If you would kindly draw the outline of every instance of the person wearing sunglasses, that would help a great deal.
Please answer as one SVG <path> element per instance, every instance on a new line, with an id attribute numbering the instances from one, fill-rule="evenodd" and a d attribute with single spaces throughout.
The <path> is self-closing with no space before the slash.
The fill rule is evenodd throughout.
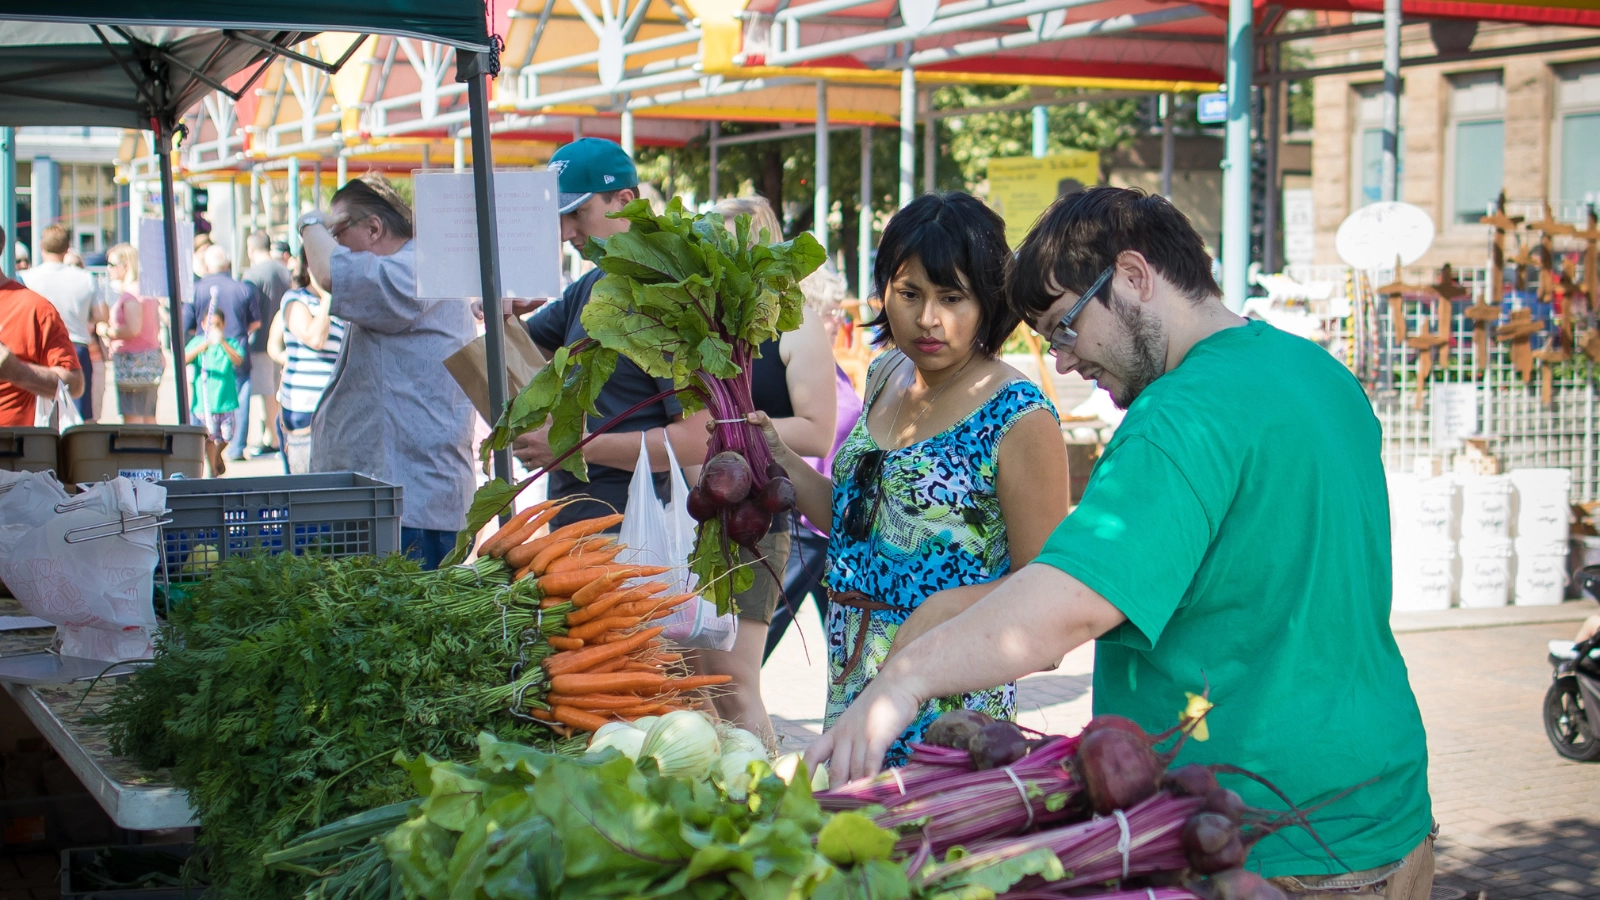
<path id="1" fill-rule="evenodd" d="M 795 484 L 800 512 L 829 532 L 827 572 L 829 679 L 825 726 L 830 726 L 871 681 L 895 647 L 965 609 L 986 586 L 1031 561 L 1068 510 L 1069 488 L 1066 454 L 1055 411 L 1040 388 L 995 356 L 1020 320 L 1003 302 L 1003 279 L 1008 250 L 1000 217 L 967 193 L 926 194 L 893 216 L 882 235 L 873 278 L 883 311 L 869 326 L 876 329 L 875 344 L 894 347 L 871 364 L 865 386 L 866 410 L 834 457 L 831 480 L 806 465 L 761 412 L 752 415 Z M 927 699 L 913 718 L 900 724 L 889 751 L 891 764 L 900 764 L 928 724 L 943 712 L 968 707 L 1005 719 L 1014 717 L 1015 685 L 1001 683 Z"/>
<path id="2" fill-rule="evenodd" d="M 1216 705 L 1205 718 L 1209 738 L 1184 742 L 1175 763 L 1229 763 L 1246 766 L 1300 805 L 1318 804 L 1316 830 L 1331 852 L 1303 829 L 1280 830 L 1253 847 L 1250 864 L 1289 893 L 1319 898 L 1350 893 L 1408 900 L 1428 898 L 1434 869 L 1424 727 L 1389 623 L 1391 572 L 1388 506 L 1378 423 L 1364 389 L 1339 360 L 1309 341 L 1239 317 L 1224 306 L 1199 235 L 1170 202 L 1135 190 L 1099 187 L 1056 200 L 1021 246 L 1006 283 L 1012 307 L 1049 340 L 1060 372 L 1076 370 L 1105 388 L 1128 413 L 1098 461 L 1080 504 L 1050 537 L 1035 561 L 961 614 L 908 644 L 809 753 L 812 765 L 830 759 L 835 783 L 875 773 L 886 750 L 931 697 L 988 689 L 1050 667 L 1081 643 L 1095 638 L 1094 713 L 1128 716 L 1153 734 L 1178 724 L 1200 694 Z M 1226 775 L 1223 781 L 1253 807 L 1283 809 L 1282 801 L 1260 783 Z"/>

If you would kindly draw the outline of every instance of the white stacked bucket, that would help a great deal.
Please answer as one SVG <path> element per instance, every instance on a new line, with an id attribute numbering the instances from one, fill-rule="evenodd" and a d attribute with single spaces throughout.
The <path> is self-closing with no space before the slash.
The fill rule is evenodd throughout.
<path id="1" fill-rule="evenodd" d="M 1423 478 L 1407 474 L 1391 474 L 1389 478 L 1391 517 L 1393 580 L 1392 608 L 1397 611 L 1420 611 L 1446 609 L 1451 606 L 1456 586 L 1456 526 L 1458 511 L 1458 490 L 1451 476 Z"/>
<path id="2" fill-rule="evenodd" d="M 1512 503 L 1513 483 L 1506 475 L 1471 475 L 1458 477 L 1462 488 L 1459 550 L 1461 561 L 1459 596 L 1462 609 L 1507 606 L 1512 588 L 1512 565 L 1514 545 L 1511 534 L 1513 515 Z"/>
<path id="3" fill-rule="evenodd" d="M 1516 490 L 1516 572 L 1514 584 L 1514 598 L 1517 605 L 1556 605 L 1563 601 L 1567 581 L 1571 472 L 1563 468 L 1518 469 L 1508 475 Z"/>

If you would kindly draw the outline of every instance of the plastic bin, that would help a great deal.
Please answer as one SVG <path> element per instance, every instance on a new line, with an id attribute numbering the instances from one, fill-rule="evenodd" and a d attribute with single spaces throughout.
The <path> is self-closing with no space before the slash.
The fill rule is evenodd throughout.
<path id="1" fill-rule="evenodd" d="M 1492 539 L 1473 541 L 1463 539 L 1459 546 L 1461 572 L 1458 591 L 1461 608 L 1486 608 L 1507 606 L 1513 584 L 1512 578 L 1513 542 L 1509 539 Z"/>
<path id="2" fill-rule="evenodd" d="M 199 900 L 213 896 L 205 884 L 182 885 L 182 869 L 187 859 L 193 855 L 193 844 L 171 844 L 76 848 L 62 851 L 60 882 L 62 900 Z M 103 887 L 107 884 L 133 885 L 141 876 L 149 878 L 143 886 Z"/>
<path id="3" fill-rule="evenodd" d="M 204 579 L 217 561 L 242 554 L 315 553 L 331 557 L 379 556 L 399 551 L 403 489 L 360 474 L 348 472 L 232 479 L 176 480 L 160 482 L 167 490 L 170 523 L 162 528 L 163 560 L 156 573 L 157 583 L 195 582 Z"/>
<path id="4" fill-rule="evenodd" d="M 120 476 L 151 481 L 159 481 L 177 476 L 194 479 L 204 476 L 206 429 L 198 425 L 111 425 L 88 424 L 66 429 L 60 439 L 58 474 L 62 482 L 70 484 L 104 481 Z"/>
<path id="5" fill-rule="evenodd" d="M 0 470 L 16 472 L 23 471 L 36 472 L 55 471 L 57 466 L 59 438 L 54 430 L 47 428 L 31 428 L 0 428 Z"/>

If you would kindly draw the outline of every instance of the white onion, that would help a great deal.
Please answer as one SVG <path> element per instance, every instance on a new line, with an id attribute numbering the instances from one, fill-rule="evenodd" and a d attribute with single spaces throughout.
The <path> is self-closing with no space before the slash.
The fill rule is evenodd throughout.
<path id="1" fill-rule="evenodd" d="M 654 758 L 662 775 L 701 779 L 708 774 L 719 757 L 720 745 L 716 730 L 708 718 L 696 711 L 679 710 L 660 717 L 646 733 L 640 755 Z"/>

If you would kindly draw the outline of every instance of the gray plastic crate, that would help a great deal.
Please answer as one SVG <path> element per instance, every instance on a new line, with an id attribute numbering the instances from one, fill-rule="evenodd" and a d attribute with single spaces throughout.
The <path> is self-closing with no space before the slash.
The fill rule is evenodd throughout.
<path id="1" fill-rule="evenodd" d="M 403 488 L 349 472 L 231 479 L 173 480 L 159 482 L 167 489 L 168 523 L 160 533 L 163 557 L 155 575 L 159 584 L 203 581 L 217 561 L 239 555 L 291 553 L 313 553 L 333 557 L 383 555 L 399 551 Z"/>

